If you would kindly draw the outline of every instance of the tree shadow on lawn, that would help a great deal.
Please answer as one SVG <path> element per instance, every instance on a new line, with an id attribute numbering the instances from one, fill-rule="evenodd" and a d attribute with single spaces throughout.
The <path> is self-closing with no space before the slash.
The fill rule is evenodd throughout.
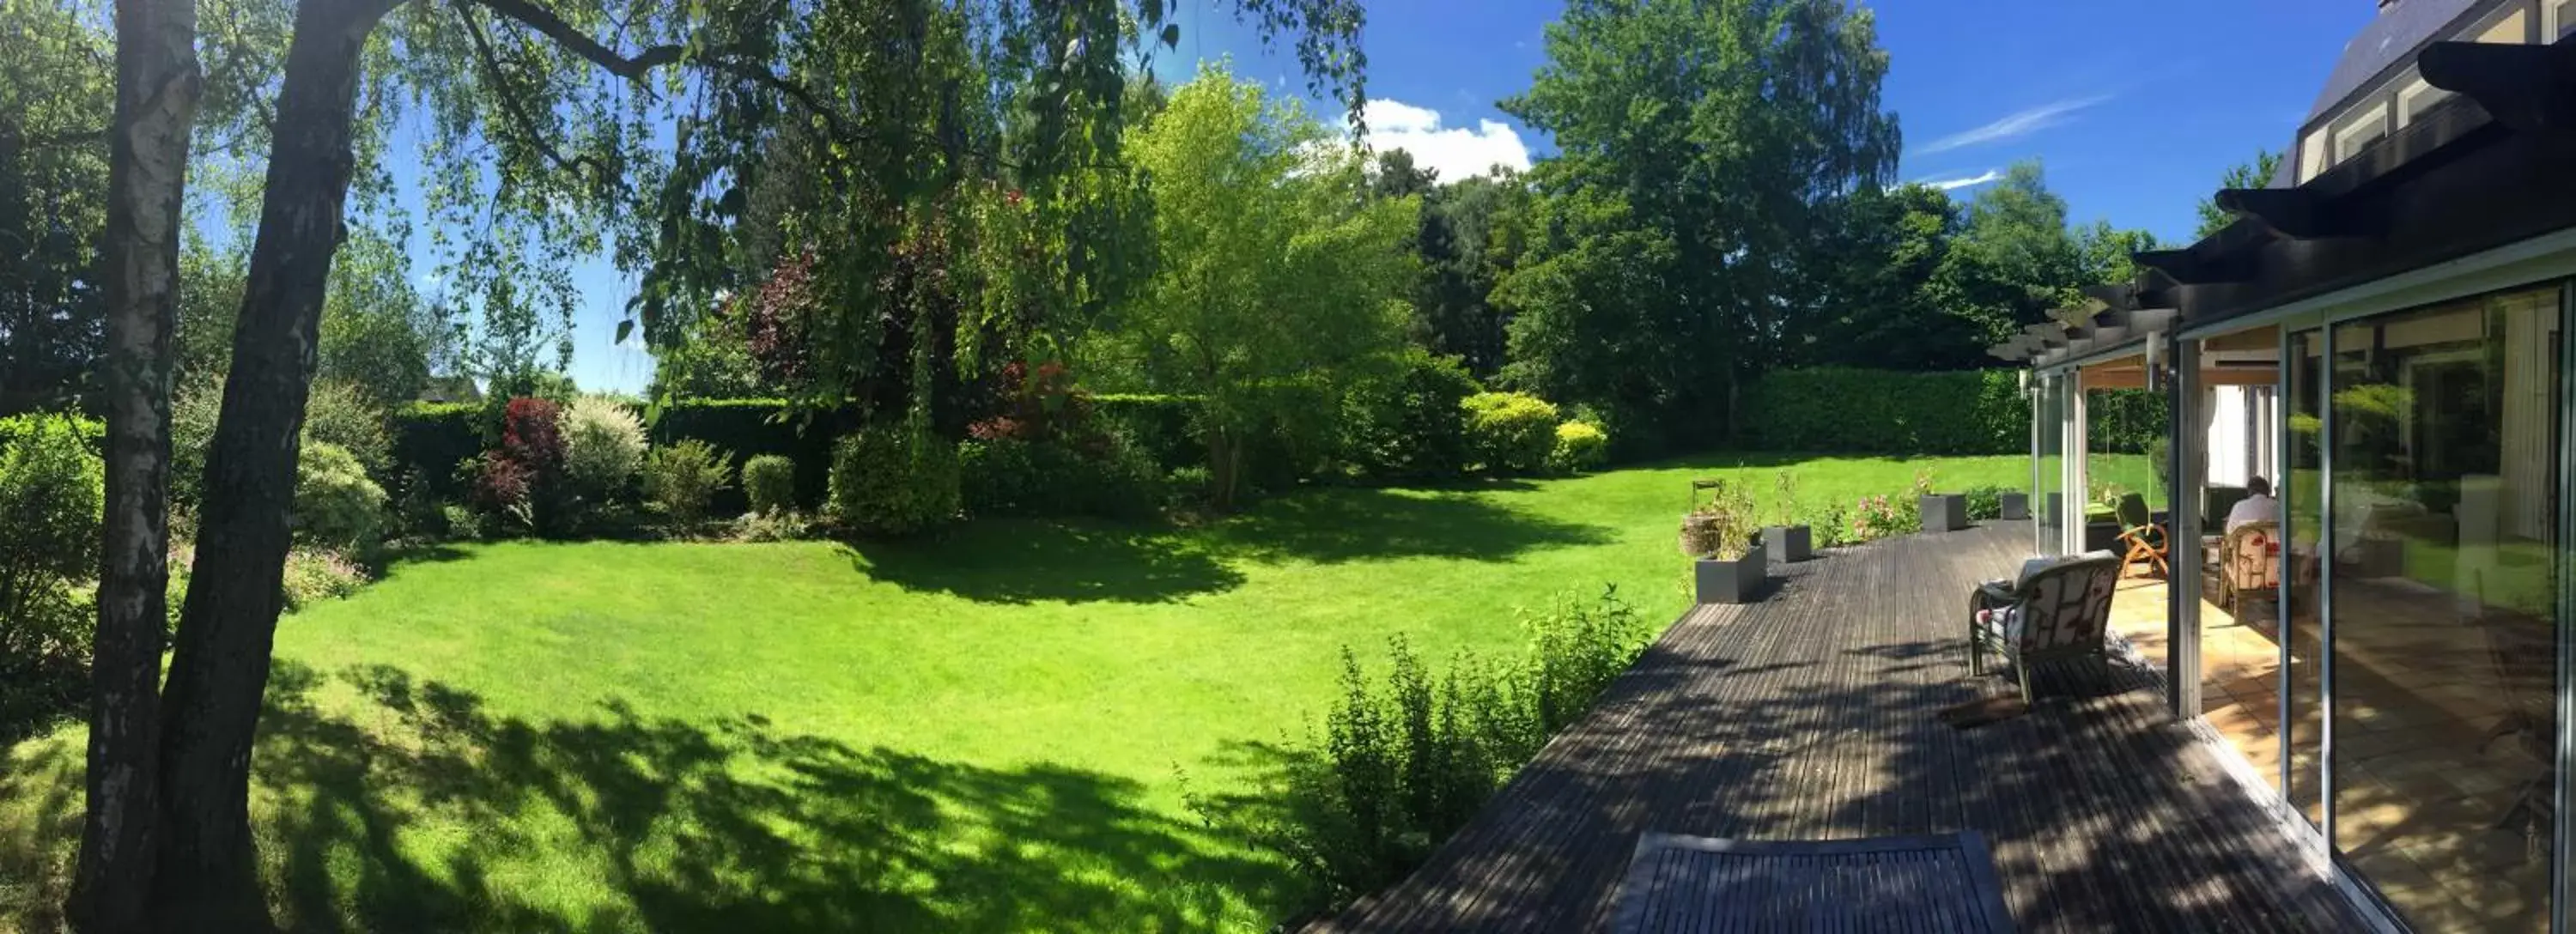
<path id="1" fill-rule="evenodd" d="M 1537 549 L 1604 544 L 1613 540 L 1611 527 L 1560 521 L 1516 510 L 1468 492 L 1399 492 L 1381 489 L 1330 489 L 1268 501 L 1211 529 L 1211 538 L 1225 553 L 1259 561 L 1299 560 L 1325 563 L 1431 557 L 1500 562 Z"/>
<path id="2" fill-rule="evenodd" d="M 844 543 L 842 550 L 856 571 L 907 589 L 946 593 L 981 602 L 1015 604 L 1039 601 L 1157 603 L 1231 589 L 1242 584 L 1243 574 L 1227 566 L 1201 542 L 1185 532 L 1091 521 L 987 520 L 970 523 L 937 540 Z"/>
<path id="3" fill-rule="evenodd" d="M 698 722 L 643 715 L 612 700 L 595 720 L 534 722 L 491 714 L 474 695 L 385 666 L 358 666 L 331 676 L 368 699 L 354 719 L 324 712 L 312 702 L 325 676 L 280 659 L 253 769 L 268 807 L 254 806 L 270 899 L 287 930 L 843 931 L 1204 929 L 1277 911 L 1294 883 L 1286 867 L 1219 846 L 1200 828 L 1144 807 L 1142 786 L 1129 779 L 1053 765 L 993 769 L 783 731 L 757 715 Z M 31 842 L 66 854 L 79 829 L 78 744 L 59 744 L 56 763 L 20 763 L 26 776 L 56 776 L 48 788 L 6 788 L 11 794 L 47 794 L 40 822 L 58 836 Z M 66 878 L 38 881 L 39 913 L 59 903 Z M 24 863 L 18 840 L 0 849 L 0 867 Z M 48 918 L 16 918 L 42 930 Z"/>
<path id="4" fill-rule="evenodd" d="M 1400 492 L 1377 489 L 1317 489 L 1263 502 L 1247 512 L 1196 530 L 1079 520 L 985 520 L 969 523 L 936 540 L 846 543 L 844 550 L 856 571 L 908 589 L 948 593 L 980 602 L 1023 603 L 1038 601 L 1155 603 L 1232 589 L 1245 580 L 1231 561 L 1333 563 L 1418 557 L 1500 561 L 1540 548 L 1603 544 L 1612 540 L 1612 528 L 1537 517 L 1465 492 Z"/>

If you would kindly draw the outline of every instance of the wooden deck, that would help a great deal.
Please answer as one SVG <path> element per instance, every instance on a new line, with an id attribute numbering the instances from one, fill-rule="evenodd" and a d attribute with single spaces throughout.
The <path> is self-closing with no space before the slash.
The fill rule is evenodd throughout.
<path id="1" fill-rule="evenodd" d="M 2188 729 L 2171 721 L 2149 670 L 2076 663 L 2037 671 L 2039 702 L 2026 717 L 1960 731 L 1936 719 L 1939 709 L 2007 689 L 1999 678 L 1968 679 L 1963 646 L 1966 594 L 1973 581 L 2009 575 L 2029 551 L 2028 523 L 2005 523 L 1968 531 L 1887 541 L 1775 570 L 1775 592 L 1751 607 L 1700 607 L 1679 619 L 1583 720 L 1567 730 L 1411 878 L 1314 927 L 1323 931 L 1600 930 L 1610 926 L 1625 869 L 1642 831 L 1740 839 L 1829 839 L 1976 830 L 1991 844 L 2009 909 L 2023 931 L 2147 931 L 2356 930 L 2364 928 Z"/>

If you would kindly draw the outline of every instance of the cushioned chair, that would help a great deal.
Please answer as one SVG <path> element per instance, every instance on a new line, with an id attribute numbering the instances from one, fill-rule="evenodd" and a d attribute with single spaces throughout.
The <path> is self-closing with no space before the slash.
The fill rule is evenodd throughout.
<path id="1" fill-rule="evenodd" d="M 2128 566 L 2145 561 L 2159 576 L 2170 576 L 2168 561 L 2168 537 L 2164 528 L 2156 522 L 2141 493 L 2123 494 L 2116 507 L 2116 516 L 2122 528 L 2117 539 L 2126 552 L 2121 564 L 2121 573 L 2125 574 Z"/>
<path id="2" fill-rule="evenodd" d="M 2031 697 L 2030 669 L 2033 664 L 2067 658 L 2096 657 L 2108 666 L 2107 623 L 2112 598 L 2124 563 L 2112 552 L 2094 552 L 2079 557 L 2027 565 L 2020 580 L 1987 582 L 1972 593 L 1969 626 L 1970 671 L 1974 677 L 1985 674 L 1984 653 L 1991 648 L 2015 668 L 2024 699 Z"/>
<path id="3" fill-rule="evenodd" d="M 2243 604 L 2248 598 L 2274 600 L 2278 599 L 2280 562 L 2277 523 L 2265 521 L 2247 523 L 2225 534 L 2218 549 L 2220 589 L 2218 593 L 2222 607 L 2232 615 L 2241 615 Z"/>

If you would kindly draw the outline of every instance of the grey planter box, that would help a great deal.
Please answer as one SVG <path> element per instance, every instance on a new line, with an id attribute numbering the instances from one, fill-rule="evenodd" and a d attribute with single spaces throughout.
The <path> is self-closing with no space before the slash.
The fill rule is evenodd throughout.
<path id="1" fill-rule="evenodd" d="M 1999 517 L 2003 520 L 2026 520 L 2030 518 L 2028 494 L 2013 492 L 2001 493 L 1999 500 Z"/>
<path id="2" fill-rule="evenodd" d="M 1969 527 L 1966 511 L 1965 496 L 1960 494 L 1930 494 L 1922 497 L 1920 503 L 1923 532 L 1942 532 L 1962 530 Z"/>
<path id="3" fill-rule="evenodd" d="M 1809 560 L 1813 555 L 1811 529 L 1807 525 L 1791 526 L 1770 526 L 1763 529 L 1762 538 L 1769 561 L 1785 564 Z"/>
<path id="4" fill-rule="evenodd" d="M 1766 550 L 1757 548 L 1747 550 L 1741 557 L 1732 560 L 1700 559 L 1694 563 L 1697 603 L 1742 604 L 1752 602 L 1756 599 L 1767 576 Z"/>

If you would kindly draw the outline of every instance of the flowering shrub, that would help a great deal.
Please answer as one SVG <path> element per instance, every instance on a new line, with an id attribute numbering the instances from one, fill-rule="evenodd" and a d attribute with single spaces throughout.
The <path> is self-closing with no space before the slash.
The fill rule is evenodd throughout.
<path id="1" fill-rule="evenodd" d="M 301 446 L 297 467 L 297 482 L 294 497 L 294 523 L 297 534 L 306 541 L 336 548 L 365 549 L 373 546 L 382 528 L 386 493 L 368 477 L 358 458 L 347 449 L 333 443 L 309 440 Z"/>
<path id="2" fill-rule="evenodd" d="M 583 495 L 605 498 L 617 496 L 640 467 L 646 452 L 646 435 L 640 419 L 622 403 L 602 396 L 583 396 L 561 413 L 561 432 L 565 473 Z"/>
<path id="3" fill-rule="evenodd" d="M 285 605 L 289 611 L 300 610 L 324 600 L 344 598 L 355 593 L 368 582 L 366 571 L 341 552 L 325 548 L 298 547 L 290 551 L 285 565 L 282 588 Z"/>

